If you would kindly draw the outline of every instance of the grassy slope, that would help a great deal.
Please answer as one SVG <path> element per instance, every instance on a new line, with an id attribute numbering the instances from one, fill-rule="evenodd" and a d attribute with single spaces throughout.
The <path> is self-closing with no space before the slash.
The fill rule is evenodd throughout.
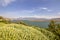
<path id="1" fill-rule="evenodd" d="M 32 27 L 43 33 L 48 39 L 53 40 L 59 40 L 57 38 L 59 37 L 57 35 L 53 35 L 55 34 L 43 28 L 36 27 Z"/>
<path id="2" fill-rule="evenodd" d="M 56 36 L 52 33 L 46 30 L 41 28 L 39 29 L 40 28 L 35 28 L 23 25 L 19 24 L 8 24 L 0 23 L 0 40 L 55 40 Z"/>

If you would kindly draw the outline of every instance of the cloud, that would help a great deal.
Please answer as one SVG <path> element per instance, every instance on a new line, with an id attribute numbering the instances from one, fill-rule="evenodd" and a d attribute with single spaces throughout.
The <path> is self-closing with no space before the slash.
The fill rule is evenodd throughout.
<path id="1" fill-rule="evenodd" d="M 16 18 L 21 16 L 25 16 L 33 13 L 35 11 L 31 10 L 18 10 L 20 11 L 16 10 L 18 11 L 10 11 L 6 12 L 6 11 L 1 13 L 0 16 L 8 17 L 9 18 Z"/>
<path id="2" fill-rule="evenodd" d="M 0 6 L 6 6 L 13 2 L 17 1 L 15 0 L 0 0 Z"/>
<path id="3" fill-rule="evenodd" d="M 35 15 L 31 16 L 19 16 L 23 18 L 29 18 L 27 17 L 34 18 L 44 18 L 48 19 L 55 18 L 60 18 L 60 16 L 52 16 L 40 15 Z"/>
<path id="4" fill-rule="evenodd" d="M 27 10 L 21 10 L 23 11 L 19 11 L 9 12 L 5 12 L 1 14 L 0 15 L 1 16 L 7 17 L 10 18 L 17 18 L 22 17 L 23 18 L 28 17 L 39 18 L 45 18 L 49 19 L 54 18 L 60 18 L 60 16 L 56 15 L 55 16 L 51 15 L 50 16 L 48 15 L 35 15 L 37 14 L 29 15 L 30 14 L 31 14 L 35 11 Z"/>
<path id="5" fill-rule="evenodd" d="M 49 12 L 54 11 L 45 7 L 42 7 L 44 8 L 40 8 Z"/>
<path id="6" fill-rule="evenodd" d="M 49 12 L 54 11 L 52 10 L 46 10 Z"/>
<path id="7" fill-rule="evenodd" d="M 49 8 L 40 8 L 46 10 Z"/>
<path id="8" fill-rule="evenodd" d="M 36 8 L 35 10 L 35 8 L 31 10 L 20 10 L 14 11 L 4 12 L 1 14 L 0 15 L 11 18 L 14 17 L 14 18 L 19 17 L 29 17 L 42 18 L 55 18 L 59 16 L 52 16 L 54 15 L 49 16 L 48 14 L 48 16 L 44 13 L 41 12 L 41 8 Z M 47 8 L 42 8 L 45 9 L 49 9 Z M 51 11 L 50 9 L 49 11 Z"/>
<path id="9" fill-rule="evenodd" d="M 60 11 L 58 14 L 60 15 Z"/>
<path id="10" fill-rule="evenodd" d="M 54 18 L 60 18 L 60 16 L 56 15 L 55 16 L 51 15 L 34 15 L 33 17 L 41 18 L 45 18 L 49 19 Z"/>

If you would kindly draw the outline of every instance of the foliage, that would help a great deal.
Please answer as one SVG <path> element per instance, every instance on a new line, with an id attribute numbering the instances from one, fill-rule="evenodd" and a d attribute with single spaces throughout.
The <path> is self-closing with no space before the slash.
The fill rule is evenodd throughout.
<path id="1" fill-rule="evenodd" d="M 0 40 L 60 40 L 60 24 L 56 24 L 56 23 L 53 19 L 48 26 L 49 26 L 48 30 L 47 30 L 43 28 L 36 27 L 32 26 L 29 26 L 22 21 L 20 21 L 20 20 L 13 23 L 11 20 L 7 20 L 4 18 L 0 16 Z"/>
<path id="2" fill-rule="evenodd" d="M 60 29 L 60 24 L 57 24 L 57 28 Z"/>
<path id="3" fill-rule="evenodd" d="M 42 35 L 40 32 L 32 28 L 32 31 L 31 28 L 28 27 L 25 27 L 22 24 L 19 28 L 19 25 L 13 24 L 12 25 L 9 25 L 10 24 L 6 25 L 6 27 L 0 27 L 0 32 L 1 34 L 0 35 L 1 40 L 38 40 L 38 39 L 41 39 L 44 38 L 44 40 L 47 40 L 47 38 L 45 38 L 45 36 Z M 40 35 L 40 36 L 37 35 Z M 41 38 L 41 37 L 43 37 Z M 5 26 L 5 25 L 4 26 Z M 8 27 L 7 27 L 8 26 Z M 11 26 L 12 26 L 12 27 Z M 34 30 L 35 30 L 35 31 Z M 36 31 L 37 31 L 37 32 Z M 41 37 L 40 36 L 41 36 Z"/>
<path id="4" fill-rule="evenodd" d="M 48 26 L 49 26 L 48 30 L 52 32 L 59 37 L 57 38 L 60 39 L 60 24 L 56 24 L 56 23 L 53 19 Z"/>
<path id="5" fill-rule="evenodd" d="M 53 33 L 46 30 L 42 28 L 38 29 L 38 28 L 31 27 L 20 24 L 7 24 L 1 23 L 0 26 L 1 24 L 0 29 L 0 40 L 56 40 L 56 38 L 54 37 L 56 37 Z"/>
<path id="6" fill-rule="evenodd" d="M 1 16 L 0 17 L 0 22 L 5 23 L 11 23 L 11 20 L 9 18 L 8 20 Z"/>
<path id="7" fill-rule="evenodd" d="M 58 36 L 53 33 L 49 31 L 44 28 L 34 27 L 36 29 L 42 32 L 45 36 L 51 40 L 58 40 L 59 39 Z"/>
<path id="8" fill-rule="evenodd" d="M 50 29 L 55 29 L 56 27 L 55 28 L 56 25 L 54 20 L 51 20 L 51 21 L 48 26 L 49 26 Z"/>
<path id="9" fill-rule="evenodd" d="M 0 15 L 0 19 L 3 19 L 2 15 L 1 17 Z"/>

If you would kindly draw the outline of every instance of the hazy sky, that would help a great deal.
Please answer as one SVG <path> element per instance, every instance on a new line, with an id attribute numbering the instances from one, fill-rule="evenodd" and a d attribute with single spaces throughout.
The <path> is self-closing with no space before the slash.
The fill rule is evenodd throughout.
<path id="1" fill-rule="evenodd" d="M 16 17 L 31 17 L 44 18 L 54 18 L 59 17 L 60 19 L 60 0 L 0 0 L 0 15 L 2 16 L 11 18 L 11 17 L 15 18 Z"/>

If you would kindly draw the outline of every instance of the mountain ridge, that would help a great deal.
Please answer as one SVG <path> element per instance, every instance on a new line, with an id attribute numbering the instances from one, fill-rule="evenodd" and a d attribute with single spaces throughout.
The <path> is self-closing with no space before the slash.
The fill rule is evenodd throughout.
<path id="1" fill-rule="evenodd" d="M 60 21 L 60 18 L 53 18 L 49 19 L 45 18 L 35 18 L 29 17 L 31 18 L 27 17 L 28 18 L 23 18 L 19 17 L 21 18 L 17 18 L 14 20 L 24 20 L 35 21 L 50 21 L 51 20 Z"/>

